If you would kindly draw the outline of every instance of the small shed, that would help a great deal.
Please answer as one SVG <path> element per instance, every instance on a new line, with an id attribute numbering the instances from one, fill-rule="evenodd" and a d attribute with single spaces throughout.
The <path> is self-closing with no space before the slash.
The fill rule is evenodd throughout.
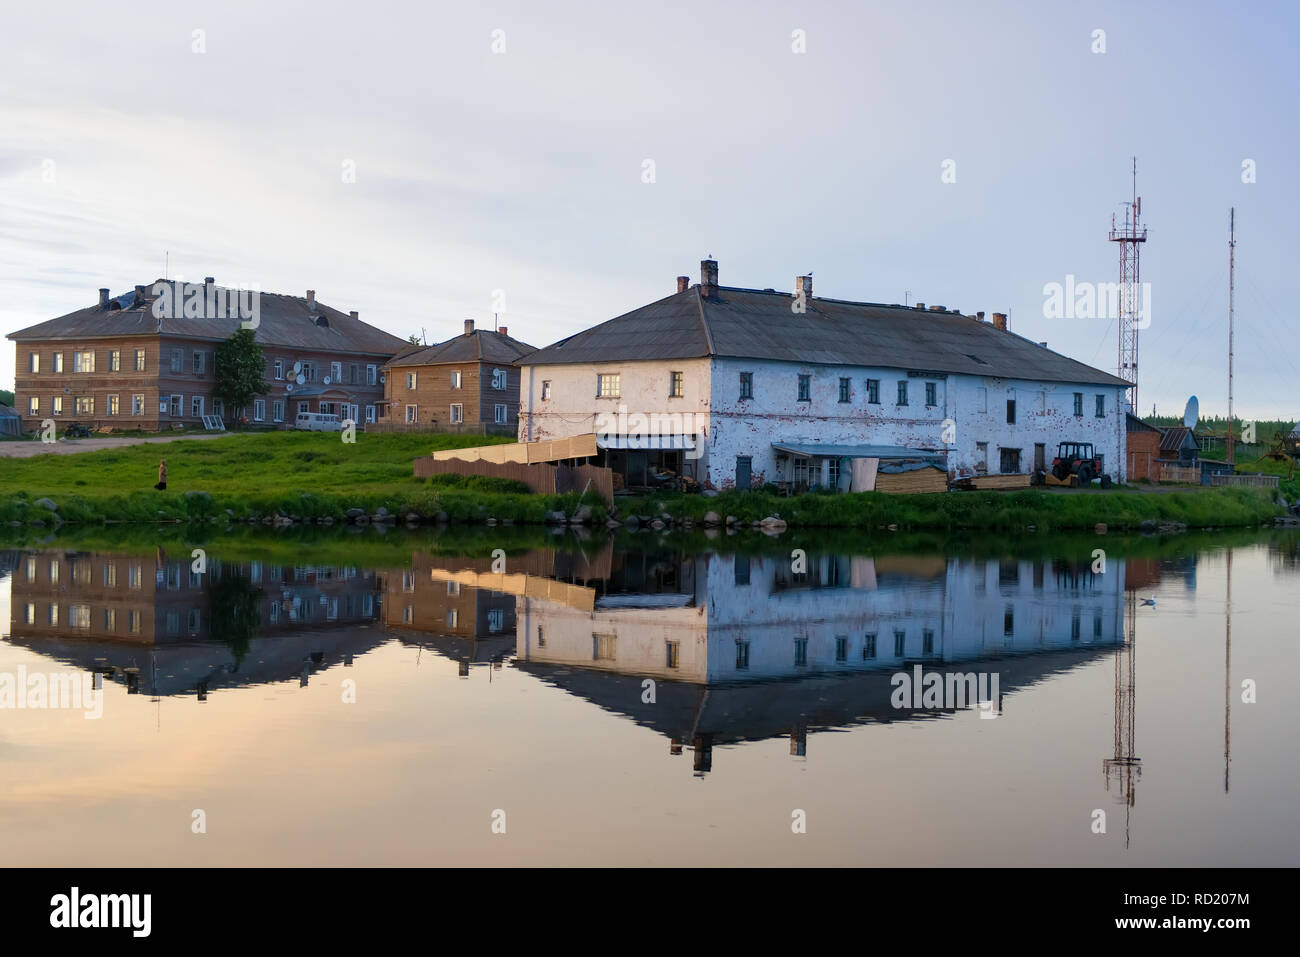
<path id="1" fill-rule="evenodd" d="M 1128 481 L 1133 482 L 1146 480 L 1155 481 L 1159 479 L 1159 462 L 1161 454 L 1162 431 L 1130 413 L 1126 413 L 1127 475 Z"/>
<path id="2" fill-rule="evenodd" d="M 1183 467 L 1192 467 L 1196 465 L 1201 446 L 1192 429 L 1185 426 L 1161 428 L 1160 453 L 1161 461 Z"/>

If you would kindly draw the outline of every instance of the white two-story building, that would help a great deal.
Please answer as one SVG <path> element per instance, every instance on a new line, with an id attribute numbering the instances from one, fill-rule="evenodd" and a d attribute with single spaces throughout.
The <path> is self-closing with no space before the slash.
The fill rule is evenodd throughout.
<path id="1" fill-rule="evenodd" d="M 705 260 L 698 285 L 678 276 L 676 293 L 523 357 L 519 441 L 535 441 L 595 432 L 606 462 L 638 485 L 657 465 L 692 476 L 707 488 L 748 487 L 773 481 L 858 491 L 889 463 L 936 462 L 953 478 L 981 474 L 1023 474 L 1050 464 L 1060 442 L 1091 442 L 1103 460 L 1104 472 L 1122 481 L 1125 381 L 1010 332 L 1004 314 L 968 316 L 939 307 L 888 305 L 813 298 L 811 276 L 797 277 L 795 293 L 719 286 L 717 262 Z"/>

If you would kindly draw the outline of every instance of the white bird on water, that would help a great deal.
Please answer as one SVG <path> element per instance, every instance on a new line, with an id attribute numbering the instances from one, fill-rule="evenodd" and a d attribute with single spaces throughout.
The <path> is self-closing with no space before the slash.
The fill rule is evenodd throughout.
<path id="1" fill-rule="evenodd" d="M 1150 598 L 1145 598 L 1141 599 L 1142 605 L 1147 606 L 1156 606 L 1156 599 L 1153 597 Z"/>

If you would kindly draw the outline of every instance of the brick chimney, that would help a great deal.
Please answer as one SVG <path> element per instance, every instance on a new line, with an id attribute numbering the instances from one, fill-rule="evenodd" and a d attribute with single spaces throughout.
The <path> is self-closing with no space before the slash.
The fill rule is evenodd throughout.
<path id="1" fill-rule="evenodd" d="M 107 308 L 109 300 L 109 296 L 110 290 L 107 288 L 101 288 L 98 290 L 99 294 L 99 306 L 102 308 Z"/>
<path id="2" fill-rule="evenodd" d="M 497 331 L 500 335 L 504 336 L 508 336 L 508 327 L 504 326 L 499 326 Z"/>
<path id="3" fill-rule="evenodd" d="M 315 290 L 310 289 L 306 291 L 306 299 L 309 310 L 315 311 L 316 306 L 315 296 L 316 296 Z"/>
<path id="4" fill-rule="evenodd" d="M 1008 328 L 1007 315 L 1003 313 L 992 313 L 992 320 L 994 327 L 1000 331 L 1007 331 Z"/>
<path id="5" fill-rule="evenodd" d="M 205 278 L 204 283 L 206 288 L 205 289 L 205 296 L 209 289 L 214 286 L 215 282 L 215 278 L 210 276 Z"/>
<path id="6" fill-rule="evenodd" d="M 474 319 L 464 319 L 464 335 L 468 336 L 474 333 Z"/>
<path id="7" fill-rule="evenodd" d="M 976 314 L 976 318 L 980 323 L 984 322 L 985 316 L 985 311 L 978 311 Z"/>
<path id="8" fill-rule="evenodd" d="M 146 285 L 135 285 L 135 297 L 136 305 L 142 304 L 145 298 Z"/>
<path id="9" fill-rule="evenodd" d="M 813 296 L 812 287 L 812 275 L 806 275 L 804 276 L 796 276 L 795 281 L 795 290 L 796 296 L 802 293 L 805 303 L 811 300 Z"/>
<path id="10" fill-rule="evenodd" d="M 351 319 L 355 320 L 359 320 L 359 312 L 356 310 L 352 310 L 349 314 Z"/>
<path id="11" fill-rule="evenodd" d="M 689 286 L 689 276 L 676 276 L 677 288 L 677 292 L 680 293 L 686 291 Z"/>
<path id="12" fill-rule="evenodd" d="M 712 259 L 701 260 L 701 294 L 706 298 L 713 298 L 718 292 L 719 273 L 718 262 Z"/>

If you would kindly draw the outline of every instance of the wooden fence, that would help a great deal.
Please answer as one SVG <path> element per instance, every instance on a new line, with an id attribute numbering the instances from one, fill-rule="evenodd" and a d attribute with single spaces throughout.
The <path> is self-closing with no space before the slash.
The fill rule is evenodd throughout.
<path id="1" fill-rule="evenodd" d="M 613 474 L 611 468 L 586 465 L 573 467 L 543 463 L 528 464 L 511 462 L 501 463 L 456 459 L 436 460 L 432 455 L 414 459 L 414 474 L 416 478 L 427 478 L 433 475 L 446 473 L 469 476 L 478 475 L 505 478 L 524 482 L 533 493 L 559 494 L 575 491 L 588 491 L 608 504 L 613 502 Z"/>
<path id="2" fill-rule="evenodd" d="M 1260 474 L 1251 475 L 1247 474 L 1212 474 L 1210 478 L 1210 484 L 1215 487 L 1222 486 L 1277 488 L 1279 484 L 1279 476 Z"/>
<path id="3" fill-rule="evenodd" d="M 1161 462 L 1158 481 L 1193 484 L 1201 485 L 1201 469 L 1197 467 L 1182 467 Z"/>

